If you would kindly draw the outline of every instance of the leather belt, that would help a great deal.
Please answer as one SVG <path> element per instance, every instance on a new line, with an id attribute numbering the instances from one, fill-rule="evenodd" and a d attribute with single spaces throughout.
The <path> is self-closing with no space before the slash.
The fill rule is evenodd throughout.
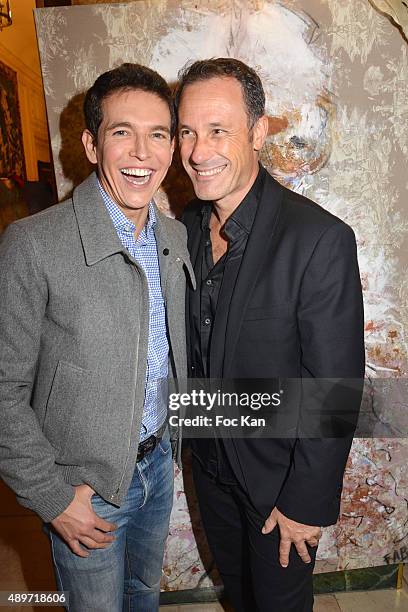
<path id="1" fill-rule="evenodd" d="M 167 426 L 167 422 L 165 422 L 160 428 L 159 430 L 140 443 L 139 443 L 136 462 L 140 462 L 145 456 L 154 450 L 158 443 L 162 438 Z"/>

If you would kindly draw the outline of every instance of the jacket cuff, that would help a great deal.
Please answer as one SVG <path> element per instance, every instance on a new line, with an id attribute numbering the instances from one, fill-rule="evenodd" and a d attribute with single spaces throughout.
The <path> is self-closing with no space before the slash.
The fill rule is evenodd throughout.
<path id="1" fill-rule="evenodd" d="M 276 506 L 280 512 L 290 519 L 305 525 L 323 527 L 333 525 L 337 522 L 340 510 L 340 493 L 335 498 L 329 501 L 324 501 L 318 498 L 313 500 L 309 499 L 300 501 L 299 496 L 291 501 L 286 495 L 284 500 L 278 499 Z"/>
<path id="2" fill-rule="evenodd" d="M 50 522 L 66 510 L 66 509 L 73 500 L 75 495 L 75 490 L 73 486 L 67 483 L 62 483 L 60 487 L 57 489 L 43 493 L 40 497 L 28 500 L 25 498 L 17 497 L 18 502 L 23 506 L 28 508 L 35 512 L 46 523 Z"/>

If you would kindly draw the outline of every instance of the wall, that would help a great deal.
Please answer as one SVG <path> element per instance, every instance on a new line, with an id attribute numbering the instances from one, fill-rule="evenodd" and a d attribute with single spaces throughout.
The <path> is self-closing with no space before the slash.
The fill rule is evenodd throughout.
<path id="1" fill-rule="evenodd" d="M 43 90 L 41 73 L 33 14 L 32 10 L 35 8 L 35 0 L 15 0 L 11 2 L 13 25 L 0 32 L 0 60 L 17 72 L 18 88 L 27 180 L 38 180 L 37 159 L 46 162 L 50 161 L 50 155 L 48 137 L 48 131 Z"/>

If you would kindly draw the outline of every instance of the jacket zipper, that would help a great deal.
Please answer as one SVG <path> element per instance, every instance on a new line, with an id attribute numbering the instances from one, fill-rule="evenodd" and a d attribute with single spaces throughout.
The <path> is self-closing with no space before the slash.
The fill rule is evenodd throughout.
<path id="1" fill-rule="evenodd" d="M 127 449 L 127 454 L 125 463 L 119 484 L 114 495 L 111 495 L 111 501 L 118 495 L 120 490 L 122 486 L 125 475 L 130 453 L 131 442 L 133 434 L 133 427 L 135 408 L 135 401 L 133 401 L 132 414 L 131 421 L 131 425 L 129 433 Z M 138 361 L 140 338 L 140 330 L 139 330 L 136 347 L 136 370 L 138 367 Z M 138 317 L 139 323 L 141 320 L 141 305 L 142 300 L 139 300 L 139 306 Z M 141 277 L 140 271 L 137 265 L 133 264 L 133 268 L 136 268 L 137 274 Z M 134 398 L 136 394 L 136 385 L 134 391 Z M 143 282 L 141 278 L 139 279 Z M 137 379 L 137 373 L 136 376 Z"/>

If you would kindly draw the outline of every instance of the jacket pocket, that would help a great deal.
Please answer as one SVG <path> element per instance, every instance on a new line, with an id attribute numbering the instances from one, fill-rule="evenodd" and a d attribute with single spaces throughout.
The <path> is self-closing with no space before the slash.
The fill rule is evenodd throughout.
<path id="1" fill-rule="evenodd" d="M 43 426 L 43 431 L 45 436 L 57 452 L 57 460 L 63 459 L 69 436 L 69 432 L 76 406 L 80 397 L 84 395 L 85 390 L 91 374 L 90 372 L 67 362 L 59 361 L 57 366 L 48 398 Z"/>

